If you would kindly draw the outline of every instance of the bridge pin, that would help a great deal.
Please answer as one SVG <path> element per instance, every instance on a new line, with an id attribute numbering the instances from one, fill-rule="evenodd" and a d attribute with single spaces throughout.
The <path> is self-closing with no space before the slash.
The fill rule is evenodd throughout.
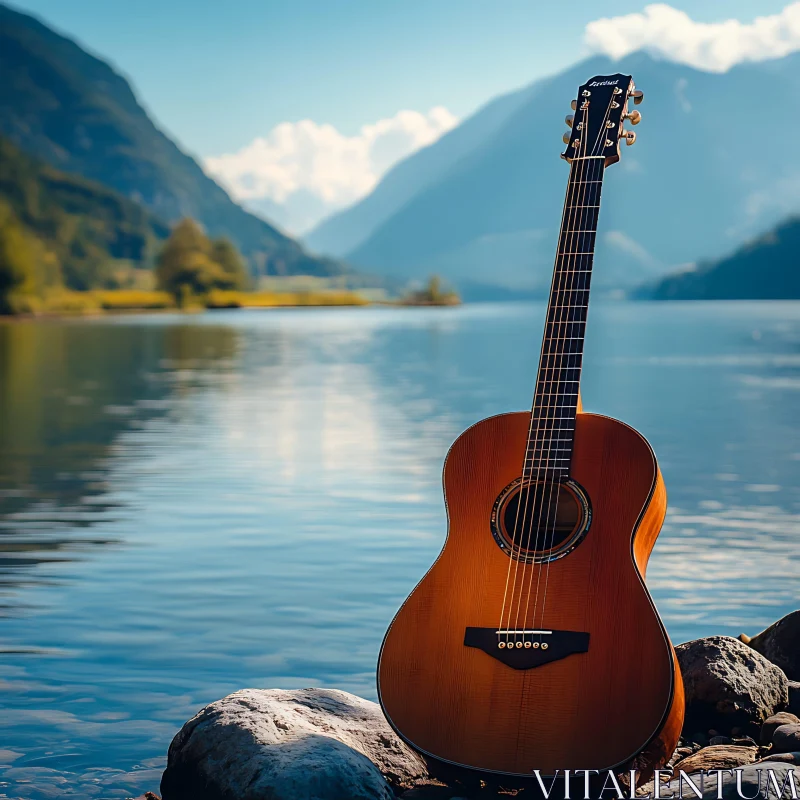
<path id="1" fill-rule="evenodd" d="M 538 642 L 534 642 L 532 646 L 533 646 L 534 650 L 535 649 L 540 647 L 540 643 Z"/>
<path id="2" fill-rule="evenodd" d="M 548 648 L 549 646 L 546 642 L 541 644 L 541 648 L 544 650 Z"/>
<path id="3" fill-rule="evenodd" d="M 518 641 L 516 642 L 516 646 L 519 650 L 520 647 L 521 649 L 523 645 L 522 642 Z"/>
<path id="4" fill-rule="evenodd" d="M 531 642 L 529 641 L 525 641 L 524 643 L 524 647 L 527 649 L 531 647 Z"/>
<path id="5" fill-rule="evenodd" d="M 498 642 L 498 646 L 501 650 L 502 649 L 506 647 L 506 643 L 502 641 Z"/>

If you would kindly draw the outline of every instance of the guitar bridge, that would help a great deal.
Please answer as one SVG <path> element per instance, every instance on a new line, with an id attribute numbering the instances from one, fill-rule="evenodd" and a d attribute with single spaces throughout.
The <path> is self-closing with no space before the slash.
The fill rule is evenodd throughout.
<path id="1" fill-rule="evenodd" d="M 490 656 L 515 669 L 522 670 L 534 668 L 566 657 L 572 654 L 587 652 L 589 645 L 589 632 L 545 630 L 509 630 L 490 628 L 466 627 L 464 645 L 482 650 Z"/>

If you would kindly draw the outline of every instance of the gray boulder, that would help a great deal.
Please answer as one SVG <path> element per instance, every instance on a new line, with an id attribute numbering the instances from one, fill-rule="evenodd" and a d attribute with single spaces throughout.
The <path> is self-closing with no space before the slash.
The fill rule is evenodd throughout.
<path id="1" fill-rule="evenodd" d="M 793 611 L 757 635 L 751 638 L 744 634 L 740 635 L 740 640 L 747 644 L 783 670 L 787 677 L 794 681 L 800 681 L 800 611 Z"/>
<path id="2" fill-rule="evenodd" d="M 725 636 L 713 636 L 678 645 L 676 651 L 683 678 L 686 695 L 685 731 L 712 730 L 729 735 L 735 726 L 752 735 L 757 735 L 761 724 L 770 716 L 787 705 L 788 697 L 788 684 L 785 674 L 761 655 L 737 639 Z"/>
<path id="3" fill-rule="evenodd" d="M 800 724 L 796 723 L 791 723 L 782 725 L 775 729 L 772 738 L 772 752 L 779 753 L 786 753 L 800 750 Z"/>
<path id="4" fill-rule="evenodd" d="M 760 744 L 764 746 L 769 745 L 772 741 L 773 735 L 776 729 L 784 725 L 788 725 L 800 723 L 800 718 L 789 712 L 780 712 L 768 718 L 762 725 L 760 735 Z"/>
<path id="5" fill-rule="evenodd" d="M 411 788 L 417 781 L 428 776 L 423 761 L 394 734 L 377 704 L 339 690 L 314 689 L 298 690 L 269 690 L 245 689 L 206 706 L 177 733 L 170 746 L 167 767 L 161 782 L 162 800 L 341 800 L 393 800 L 396 791 Z"/>

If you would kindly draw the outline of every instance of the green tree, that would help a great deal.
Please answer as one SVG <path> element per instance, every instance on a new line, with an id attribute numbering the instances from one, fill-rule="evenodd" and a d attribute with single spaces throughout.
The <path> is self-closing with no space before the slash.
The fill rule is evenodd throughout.
<path id="1" fill-rule="evenodd" d="M 6 205 L 0 203 L 0 313 L 7 313 L 13 310 L 12 295 L 17 292 L 31 293 L 36 289 L 36 266 L 34 250 L 24 228 Z"/>
<path id="2" fill-rule="evenodd" d="M 437 275 L 433 274 L 429 279 L 426 290 L 428 296 L 432 302 L 441 302 L 443 295 L 441 278 Z"/>
<path id="3" fill-rule="evenodd" d="M 239 289 L 244 289 L 247 283 L 247 274 L 244 262 L 237 249 L 229 239 L 223 237 L 215 240 L 212 245 L 211 259 L 218 264 L 227 277 L 229 282 L 227 286 L 222 286 L 218 288 Z"/>
<path id="4" fill-rule="evenodd" d="M 156 269 L 156 276 L 159 287 L 170 292 L 180 301 L 188 294 L 202 295 L 215 288 L 224 289 L 242 288 L 246 275 L 243 262 L 236 248 L 224 238 L 211 242 L 197 223 L 187 218 L 176 225 L 158 257 Z"/>

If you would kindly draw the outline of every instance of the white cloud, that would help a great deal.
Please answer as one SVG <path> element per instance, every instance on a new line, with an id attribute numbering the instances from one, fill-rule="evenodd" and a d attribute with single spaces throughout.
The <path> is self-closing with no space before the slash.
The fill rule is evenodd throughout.
<path id="1" fill-rule="evenodd" d="M 643 12 L 595 20 L 585 27 L 585 40 L 592 50 L 618 58 L 639 49 L 644 49 L 676 61 L 709 71 L 724 72 L 735 64 L 744 61 L 758 61 L 781 57 L 800 48 L 800 2 L 793 2 L 775 15 L 758 17 L 748 24 L 735 19 L 711 23 L 696 22 L 682 11 L 661 3 L 646 6 Z"/>
<path id="2" fill-rule="evenodd" d="M 353 136 L 344 135 L 333 126 L 308 120 L 280 123 L 267 136 L 258 138 L 237 152 L 205 158 L 205 170 L 226 187 L 234 198 L 256 208 L 260 199 L 291 207 L 302 206 L 302 210 L 290 215 L 304 228 L 309 227 L 325 213 L 352 203 L 371 191 L 385 172 L 398 161 L 420 148 L 430 144 L 458 123 L 458 119 L 446 108 L 438 106 L 425 113 L 403 109 L 393 116 L 364 126 Z M 290 228 L 297 227 L 288 219 L 285 224 Z"/>

